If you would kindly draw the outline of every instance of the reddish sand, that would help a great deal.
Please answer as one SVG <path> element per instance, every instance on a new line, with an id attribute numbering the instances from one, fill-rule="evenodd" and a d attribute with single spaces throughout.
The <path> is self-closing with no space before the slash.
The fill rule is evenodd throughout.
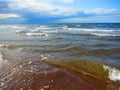
<path id="1" fill-rule="evenodd" d="M 78 74 L 74 72 L 68 70 L 64 68 L 58 68 L 47 64 L 43 62 L 37 62 L 35 63 L 23 63 L 19 64 L 5 74 L 1 76 L 0 80 L 1 84 L 0 86 L 0 90 L 118 90 L 118 86 L 116 85 L 115 87 L 114 83 L 110 83 L 109 81 L 109 84 L 101 82 L 93 78 L 82 74 Z M 31 72 L 29 66 L 36 66 L 37 72 Z M 41 68 L 36 65 L 40 65 L 41 64 L 44 63 L 42 68 L 41 66 Z"/>

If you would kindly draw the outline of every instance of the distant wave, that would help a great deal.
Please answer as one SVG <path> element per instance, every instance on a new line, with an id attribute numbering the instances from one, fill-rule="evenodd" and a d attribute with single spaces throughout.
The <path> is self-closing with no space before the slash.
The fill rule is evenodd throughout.
<path id="1" fill-rule="evenodd" d="M 25 29 L 26 27 L 25 26 L 15 25 L 0 25 L 0 29 L 6 29 L 7 28 L 12 29 L 16 29 L 20 30 L 21 29 Z"/>
<path id="2" fill-rule="evenodd" d="M 50 33 L 50 34 L 54 33 L 58 33 L 58 31 L 42 31 L 45 33 Z"/>
<path id="3" fill-rule="evenodd" d="M 19 34 L 22 33 L 26 33 L 28 31 L 22 30 L 18 30 L 15 32 Z"/>
<path id="4" fill-rule="evenodd" d="M 101 29 L 93 29 L 81 28 L 67 28 L 67 30 L 72 30 L 83 31 L 96 32 L 120 32 L 120 30 L 113 30 Z"/>

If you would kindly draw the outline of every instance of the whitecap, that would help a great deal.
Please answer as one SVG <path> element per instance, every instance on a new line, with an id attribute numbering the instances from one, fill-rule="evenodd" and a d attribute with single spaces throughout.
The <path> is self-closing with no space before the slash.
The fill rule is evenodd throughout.
<path id="1" fill-rule="evenodd" d="M 32 30 L 29 32 L 34 33 L 36 33 L 40 31 L 38 30 L 34 29 L 36 30 Z"/>
<path id="2" fill-rule="evenodd" d="M 120 80 L 120 70 L 114 67 L 105 65 L 102 67 L 106 70 L 105 71 L 107 70 L 109 72 L 109 76 L 108 76 L 110 80 L 111 80 L 115 81 Z"/>
<path id="3" fill-rule="evenodd" d="M 69 29 L 68 26 L 63 26 L 62 29 L 64 30 L 68 30 Z"/>
<path id="4" fill-rule="evenodd" d="M 99 33 L 90 33 L 91 35 L 98 36 L 106 36 L 113 37 L 120 36 L 119 34 L 105 34 L 101 33 L 103 34 Z"/>
<path id="5" fill-rule="evenodd" d="M 28 31 L 22 30 L 18 30 L 14 32 L 18 33 L 26 33 Z"/>
<path id="6" fill-rule="evenodd" d="M 58 31 L 44 31 L 44 33 L 51 33 L 49 34 L 54 33 L 58 33 Z"/>
<path id="7" fill-rule="evenodd" d="M 83 28 L 71 28 L 65 27 L 65 29 L 72 30 L 82 31 L 89 32 L 119 32 L 119 30 L 114 30 L 102 29 L 95 29 Z"/>
<path id="8" fill-rule="evenodd" d="M 28 32 L 30 33 L 26 33 L 26 35 L 31 36 L 37 36 L 46 35 L 43 33 L 34 33 Z"/>

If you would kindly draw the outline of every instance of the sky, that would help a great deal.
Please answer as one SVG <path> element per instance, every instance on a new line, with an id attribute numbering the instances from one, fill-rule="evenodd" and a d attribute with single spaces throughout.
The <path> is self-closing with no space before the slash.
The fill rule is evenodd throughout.
<path id="1" fill-rule="evenodd" d="M 28 24 L 45 23 L 120 23 L 120 0 L 0 0 L 0 24 Z"/>

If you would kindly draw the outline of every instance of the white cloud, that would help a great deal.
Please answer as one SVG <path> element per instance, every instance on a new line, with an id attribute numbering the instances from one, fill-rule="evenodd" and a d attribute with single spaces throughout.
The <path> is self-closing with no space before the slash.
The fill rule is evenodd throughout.
<path id="1" fill-rule="evenodd" d="M 38 11 L 50 10 L 54 8 L 48 3 L 44 2 L 39 2 L 35 0 L 12 0 L 12 2 L 9 0 L 11 3 L 9 5 L 10 8 L 17 9 L 26 9 Z"/>
<path id="2" fill-rule="evenodd" d="M 73 16 L 75 15 L 80 16 L 77 14 L 81 14 L 80 13 L 86 16 L 86 15 L 90 16 L 88 15 L 105 15 L 109 14 L 114 15 L 120 15 L 120 9 L 110 9 L 98 8 L 89 10 L 81 9 L 77 8 L 79 9 L 76 9 L 72 7 L 65 7 L 52 5 L 51 2 L 56 1 L 54 0 L 49 1 L 47 0 L 42 0 L 44 1 L 36 0 L 7 0 L 10 2 L 9 5 L 10 8 L 16 10 L 30 10 L 28 11 L 38 13 L 35 15 L 40 16 L 40 15 L 53 17 L 57 16 L 55 17 L 62 16 L 68 16 L 72 15 Z M 73 0 L 59 0 L 57 1 L 55 2 L 73 3 L 75 1 Z"/>
<path id="3" fill-rule="evenodd" d="M 0 19 L 13 18 L 19 18 L 21 17 L 17 14 L 0 14 Z"/>
<path id="4" fill-rule="evenodd" d="M 26 10 L 25 9 L 33 11 L 31 12 L 36 12 L 41 14 L 50 15 L 54 15 L 52 16 L 56 15 L 60 15 L 64 16 L 71 15 L 72 13 L 72 15 L 77 13 L 76 9 L 71 8 L 69 7 L 65 7 L 57 6 L 53 5 L 48 2 L 43 2 L 35 0 L 12 0 L 12 3 L 11 0 L 9 0 L 10 4 L 9 5 L 10 8 L 15 9 L 22 9 Z M 67 3 L 68 3 L 68 1 L 70 2 L 69 3 L 73 2 L 73 0 L 65 0 L 61 0 Z"/>

